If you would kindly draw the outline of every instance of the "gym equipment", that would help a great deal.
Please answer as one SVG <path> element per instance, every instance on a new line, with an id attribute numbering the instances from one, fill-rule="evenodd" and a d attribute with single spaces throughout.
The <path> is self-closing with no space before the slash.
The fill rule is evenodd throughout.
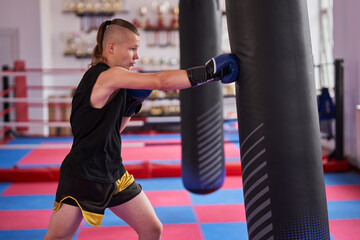
<path id="1" fill-rule="evenodd" d="M 212 192 L 220 188 L 224 182 L 225 172 L 225 167 L 223 125 L 223 105 L 222 87 L 220 82 L 213 82 L 190 89 L 180 90 L 181 121 L 182 159 L 182 177 L 183 183 L 186 189 L 191 192 L 200 194 L 204 194 Z M 211 58 L 220 54 L 221 48 L 221 12 L 218 0 L 179 0 L 179 7 L 180 63 L 181 70 L 196 66 L 203 65 Z"/>
<path id="2" fill-rule="evenodd" d="M 321 89 L 321 93 L 318 98 L 318 107 L 319 117 L 320 121 L 323 120 L 333 119 L 335 116 L 335 107 L 332 99 L 330 95 L 329 90 L 329 89 L 324 87 Z"/>
<path id="3" fill-rule="evenodd" d="M 306 1 L 298 0 L 289 1 L 285 0 L 226 0 L 226 10 L 231 50 L 239 57 L 240 75 L 236 87 L 237 108 L 245 209 L 249 239 L 322 239 L 330 239 L 324 179 L 323 175 L 319 121 L 317 109 L 312 53 Z"/>
<path id="4" fill-rule="evenodd" d="M 326 137 L 328 140 L 333 138 L 332 123 L 332 122 L 335 118 L 335 107 L 332 99 L 329 92 L 329 88 L 323 87 L 322 86 L 320 95 L 317 97 L 318 101 L 318 108 L 320 124 L 320 130 L 321 132 L 325 132 L 327 136 Z"/>
<path id="5" fill-rule="evenodd" d="M 335 148 L 333 152 L 328 156 L 328 160 L 335 159 L 338 161 L 347 160 L 344 156 L 344 65 L 344 59 L 336 59 L 335 62 L 335 98 L 336 104 L 335 111 L 334 116 L 335 114 Z"/>

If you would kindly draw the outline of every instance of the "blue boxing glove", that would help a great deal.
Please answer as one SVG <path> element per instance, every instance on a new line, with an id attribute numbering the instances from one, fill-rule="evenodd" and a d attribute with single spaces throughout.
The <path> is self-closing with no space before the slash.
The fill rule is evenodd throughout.
<path id="1" fill-rule="evenodd" d="M 152 90 L 138 89 L 126 89 L 127 93 L 126 106 L 125 111 L 123 116 L 126 117 L 131 117 L 135 114 L 136 114 L 140 111 L 142 106 L 142 102 L 151 94 Z"/>
<path id="2" fill-rule="evenodd" d="M 210 82 L 219 80 L 223 83 L 231 83 L 237 80 L 239 73 L 239 66 L 237 57 L 233 54 L 222 54 L 211 59 L 203 66 L 195 67 L 187 69 L 187 74 L 192 87 L 194 87 Z"/>

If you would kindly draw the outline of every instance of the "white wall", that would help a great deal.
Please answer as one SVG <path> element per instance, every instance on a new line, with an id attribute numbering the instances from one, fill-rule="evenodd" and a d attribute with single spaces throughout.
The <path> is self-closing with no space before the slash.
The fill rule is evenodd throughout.
<path id="1" fill-rule="evenodd" d="M 334 59 L 340 58 L 344 59 L 344 147 L 345 155 L 349 157 L 351 162 L 352 163 L 360 168 L 360 159 L 356 159 L 356 109 L 356 105 L 360 104 L 360 78 L 359 74 L 360 64 L 360 49 L 359 45 L 360 41 L 360 31 L 359 27 L 360 17 L 359 13 L 360 7 L 360 1 L 356 0 L 334 0 Z"/>
<path id="2" fill-rule="evenodd" d="M 80 31 L 80 18 L 71 13 L 63 13 L 63 1 L 56 1 L 40 0 L 43 12 L 42 15 L 44 17 L 43 21 L 47 23 L 42 25 L 42 33 L 44 37 L 48 42 L 44 44 L 42 49 L 44 56 L 47 60 L 43 65 L 43 68 L 87 68 L 90 61 L 90 59 L 78 59 L 72 56 L 63 56 L 65 46 L 63 36 L 68 33 L 75 32 L 93 41 L 94 47 L 96 43 L 96 30 L 86 34 L 84 31 Z M 153 47 L 151 48 L 147 47 L 147 37 L 149 33 L 141 30 L 141 47 L 139 50 L 140 57 L 149 57 L 157 56 L 158 58 L 163 57 L 179 57 L 179 52 L 178 47 L 169 47 L 165 48 Z M 131 0 L 125 0 L 125 7 L 128 12 L 122 13 L 118 13 L 113 16 L 104 19 L 122 18 L 131 22 L 136 18 L 139 18 L 138 11 L 141 6 L 146 6 L 149 10 L 148 16 L 154 23 L 156 20 L 156 16 L 151 13 L 152 1 L 142 0 L 133 1 Z M 178 0 L 167 1 L 173 6 L 178 6 Z"/>
<path id="3" fill-rule="evenodd" d="M 311 40 L 313 52 L 313 57 L 314 65 L 316 65 L 320 64 L 320 51 L 319 53 L 320 45 L 320 29 L 319 18 L 320 20 L 319 11 L 319 1 L 309 0 L 307 0 L 308 12 L 309 21 L 310 27 Z M 319 72 L 317 68 L 315 68 L 314 70 L 316 87 L 318 90 L 319 86 Z"/>
<path id="4" fill-rule="evenodd" d="M 73 57 L 65 57 L 63 53 L 64 51 L 64 43 L 62 37 L 64 33 L 73 32 L 80 32 L 80 18 L 72 14 L 63 14 L 63 1 L 33 0 L 0 0 L 1 7 L 0 10 L 0 27 L 9 27 L 18 28 L 20 33 L 20 47 L 19 45 L 20 58 L 26 61 L 28 68 L 86 68 L 89 63 L 89 59 L 77 59 Z M 308 4 L 311 34 L 314 56 L 314 62 L 318 64 L 319 56 L 318 58 L 319 27 L 318 22 L 319 18 L 318 13 L 318 5 L 317 1 L 307 0 Z M 172 56 L 179 57 L 179 53 L 178 48 L 150 48 L 146 47 L 146 43 L 147 33 L 142 31 L 142 46 L 140 49 L 140 55 L 150 57 L 155 55 L 160 57 Z M 126 7 L 130 12 L 115 15 L 111 18 L 120 17 L 131 21 L 138 16 L 138 10 L 140 6 L 146 6 L 151 10 L 151 1 L 143 0 L 132 1 L 130 0 L 125 0 Z M 170 0 L 172 6 L 176 6 L 179 0 Z M 96 32 L 92 32 L 91 34 L 95 36 Z M 150 17 L 154 20 L 154 16 Z"/>
<path id="5" fill-rule="evenodd" d="M 77 59 L 71 56 L 63 56 L 64 49 L 63 34 L 69 32 L 79 32 L 80 28 L 80 22 L 79 18 L 74 15 L 76 14 L 67 14 L 63 13 L 63 1 L 55 1 L 41 0 L 42 20 L 42 35 L 44 40 L 46 40 L 46 44 L 42 45 L 43 56 L 46 60 L 43 65 L 43 68 L 86 68 L 89 63 L 89 59 Z"/>
<path id="6" fill-rule="evenodd" d="M 15 28 L 19 29 L 19 55 L 20 59 L 25 60 L 27 68 L 42 68 L 41 47 L 42 44 L 40 34 L 40 13 L 39 0 L 0 0 L 0 28 Z M 12 67 L 13 63 L 8 64 Z"/>
<path id="7" fill-rule="evenodd" d="M 39 0 L 14 0 L 10 1 L 4 0 L 0 0 L 0 28 L 7 29 L 5 28 L 17 29 L 19 33 L 18 45 L 18 52 L 19 60 L 24 60 L 27 68 L 38 69 L 42 68 L 42 47 L 40 21 L 40 7 Z M 42 107 L 29 107 L 29 118 L 33 120 L 42 120 L 44 112 Z M 36 75 L 32 75 L 27 78 L 28 82 L 34 82 L 41 83 L 41 76 Z M 30 128 L 28 133 L 33 134 L 42 133 L 42 128 Z M 28 91 L 28 97 L 41 96 L 38 91 Z M 13 68 L 13 62 L 6 64 Z"/>

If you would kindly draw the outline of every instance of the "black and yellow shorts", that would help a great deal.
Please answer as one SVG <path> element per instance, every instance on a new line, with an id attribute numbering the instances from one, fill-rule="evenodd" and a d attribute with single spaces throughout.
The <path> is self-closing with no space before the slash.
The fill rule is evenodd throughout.
<path id="1" fill-rule="evenodd" d="M 142 189 L 140 185 L 135 180 L 133 176 L 126 171 L 122 177 L 114 183 L 103 183 L 90 181 L 77 178 L 64 174 L 60 174 L 59 184 L 57 189 L 53 212 L 59 211 L 62 203 L 80 207 L 84 218 L 89 225 L 100 227 L 104 214 L 105 208 L 113 207 L 124 203 L 132 199 L 140 193 Z"/>

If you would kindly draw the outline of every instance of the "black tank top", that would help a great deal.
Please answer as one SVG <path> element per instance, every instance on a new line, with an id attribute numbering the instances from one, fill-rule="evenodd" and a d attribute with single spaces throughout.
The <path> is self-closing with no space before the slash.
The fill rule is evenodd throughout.
<path id="1" fill-rule="evenodd" d="M 70 152 L 65 158 L 60 169 L 61 172 L 72 176 L 92 181 L 109 183 L 113 183 L 125 173 L 125 169 L 122 163 L 121 152 L 121 143 L 120 128 L 126 102 L 126 93 L 125 89 L 120 89 L 116 96 L 102 108 L 98 109 L 91 106 L 90 98 L 93 87 L 100 73 L 110 68 L 106 64 L 100 63 L 90 68 L 84 75 L 77 88 L 72 101 L 72 109 L 70 121 L 74 138 L 72 147 Z"/>

